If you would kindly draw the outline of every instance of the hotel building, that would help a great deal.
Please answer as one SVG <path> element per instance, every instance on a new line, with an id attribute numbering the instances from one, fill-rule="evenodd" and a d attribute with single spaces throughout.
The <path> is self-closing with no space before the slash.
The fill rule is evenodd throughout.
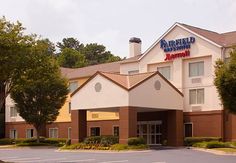
<path id="1" fill-rule="evenodd" d="M 236 130 L 232 130 L 236 127 L 236 116 L 230 114 L 223 110 L 216 88 L 213 83 L 214 79 L 215 62 L 219 59 L 226 61 L 229 59 L 229 53 L 236 44 L 236 32 L 219 33 L 179 23 L 175 23 L 155 42 L 143 53 L 141 53 L 141 40 L 138 38 L 130 38 L 129 43 L 130 52 L 129 58 L 122 61 L 91 66 L 75 69 L 61 68 L 62 74 L 69 79 L 71 92 L 64 106 L 60 109 L 60 113 L 57 119 L 54 123 L 46 125 L 42 136 L 51 137 L 70 138 L 73 144 L 83 140 L 86 136 L 109 135 L 118 135 L 120 143 L 127 143 L 127 138 L 139 136 L 144 138 L 149 145 L 160 145 L 165 141 L 169 145 L 176 146 L 183 145 L 183 137 L 221 137 L 225 140 L 230 141 L 236 141 Z M 35 132 L 34 128 L 26 123 L 18 114 L 12 100 L 8 97 L 6 101 L 6 137 L 17 138 L 29 138 L 34 136 Z"/>

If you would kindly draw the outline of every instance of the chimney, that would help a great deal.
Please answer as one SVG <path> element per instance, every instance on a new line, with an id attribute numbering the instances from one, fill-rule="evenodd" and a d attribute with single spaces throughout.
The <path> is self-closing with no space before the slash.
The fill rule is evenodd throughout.
<path id="1" fill-rule="evenodd" d="M 129 58 L 136 56 L 141 54 L 141 39 L 140 38 L 132 37 L 131 39 L 130 37 L 129 44 Z"/>

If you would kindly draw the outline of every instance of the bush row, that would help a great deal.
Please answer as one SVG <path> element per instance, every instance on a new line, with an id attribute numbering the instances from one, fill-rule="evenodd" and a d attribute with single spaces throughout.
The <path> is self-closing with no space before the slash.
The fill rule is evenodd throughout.
<path id="1" fill-rule="evenodd" d="M 102 146 L 110 146 L 114 144 L 117 144 L 119 141 L 119 137 L 115 136 L 93 136 L 91 137 L 87 137 L 84 141 L 85 144 L 92 144 L 96 145 L 98 144 Z"/>
<path id="2" fill-rule="evenodd" d="M 210 149 L 213 148 L 235 148 L 235 147 L 232 143 L 228 142 L 227 142 L 212 141 L 208 142 L 200 142 L 193 144 L 193 147 L 206 148 Z"/>
<path id="3" fill-rule="evenodd" d="M 5 145 L 18 144 L 22 144 L 26 146 L 26 145 L 31 143 L 32 144 L 36 144 L 37 140 L 36 138 L 26 139 L 22 138 L 16 139 L 12 139 L 6 138 L 4 139 L 0 139 L 0 145 Z M 41 144 L 56 145 L 61 146 L 66 144 L 67 139 L 55 138 L 40 138 L 40 142 Z"/>
<path id="4" fill-rule="evenodd" d="M 215 141 L 216 142 L 217 141 L 221 141 L 221 138 L 219 137 L 186 137 L 184 140 L 184 145 L 187 146 L 191 146 L 196 143 L 204 142 L 208 142 Z"/>

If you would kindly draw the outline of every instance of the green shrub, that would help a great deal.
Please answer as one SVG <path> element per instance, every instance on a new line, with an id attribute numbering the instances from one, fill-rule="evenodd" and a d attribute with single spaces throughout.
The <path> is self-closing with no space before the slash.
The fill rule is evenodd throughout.
<path id="1" fill-rule="evenodd" d="M 47 146 L 50 144 L 42 143 L 33 142 L 30 142 L 26 143 L 20 143 L 16 145 L 18 146 Z"/>
<path id="2" fill-rule="evenodd" d="M 208 149 L 213 148 L 227 148 L 231 146 L 227 143 L 221 142 L 211 141 L 213 142 L 207 142 L 207 144 L 206 148 L 210 148 Z"/>
<path id="3" fill-rule="evenodd" d="M 217 141 L 221 141 L 221 138 L 217 137 L 186 137 L 184 140 L 184 145 L 187 146 L 191 146 L 196 143 L 203 142 Z"/>
<path id="4" fill-rule="evenodd" d="M 115 144 L 119 142 L 119 138 L 116 136 L 93 136 L 91 137 L 87 137 L 84 141 L 85 144 L 98 144 L 102 146 L 109 146 Z"/>
<path id="5" fill-rule="evenodd" d="M 126 144 L 115 144 L 111 146 L 110 149 L 113 150 L 118 150 L 116 151 L 124 150 L 128 150 L 128 145 Z"/>
<path id="6" fill-rule="evenodd" d="M 150 147 L 148 145 L 144 144 L 140 144 L 138 145 L 134 145 L 128 146 L 128 149 L 133 150 L 142 150 L 147 149 Z"/>
<path id="7" fill-rule="evenodd" d="M 141 137 L 132 137 L 134 138 L 129 138 L 128 141 L 128 145 L 131 145 L 129 146 L 133 145 L 137 145 L 146 144 L 145 140 Z"/>
<path id="8" fill-rule="evenodd" d="M 71 145 L 71 139 L 69 139 L 67 140 L 65 145 L 67 146 Z"/>
<path id="9" fill-rule="evenodd" d="M 111 146 L 111 145 L 119 143 L 119 137 L 115 136 L 102 136 L 102 138 L 100 144 L 103 146 Z"/>
<path id="10" fill-rule="evenodd" d="M 67 139 L 63 138 L 47 138 L 39 142 L 46 143 L 53 145 L 60 144 L 64 144 L 62 145 L 66 144 Z"/>
<path id="11" fill-rule="evenodd" d="M 13 144 L 14 140 L 9 138 L 3 138 L 5 139 L 0 139 L 0 145 L 9 145 Z"/>
<path id="12" fill-rule="evenodd" d="M 201 148 L 206 148 L 207 144 L 207 142 L 197 142 L 199 143 L 195 143 L 191 146 Z"/>
<path id="13" fill-rule="evenodd" d="M 100 144 L 102 137 L 100 136 L 90 136 L 92 137 L 87 137 L 84 141 L 85 144 Z"/>

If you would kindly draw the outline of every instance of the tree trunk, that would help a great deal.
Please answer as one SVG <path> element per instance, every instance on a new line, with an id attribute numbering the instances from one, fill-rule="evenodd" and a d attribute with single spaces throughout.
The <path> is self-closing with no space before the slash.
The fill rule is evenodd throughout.
<path id="1" fill-rule="evenodd" d="M 40 143 L 40 127 L 38 126 L 34 126 L 36 130 L 36 137 L 37 141 L 35 142 Z"/>

